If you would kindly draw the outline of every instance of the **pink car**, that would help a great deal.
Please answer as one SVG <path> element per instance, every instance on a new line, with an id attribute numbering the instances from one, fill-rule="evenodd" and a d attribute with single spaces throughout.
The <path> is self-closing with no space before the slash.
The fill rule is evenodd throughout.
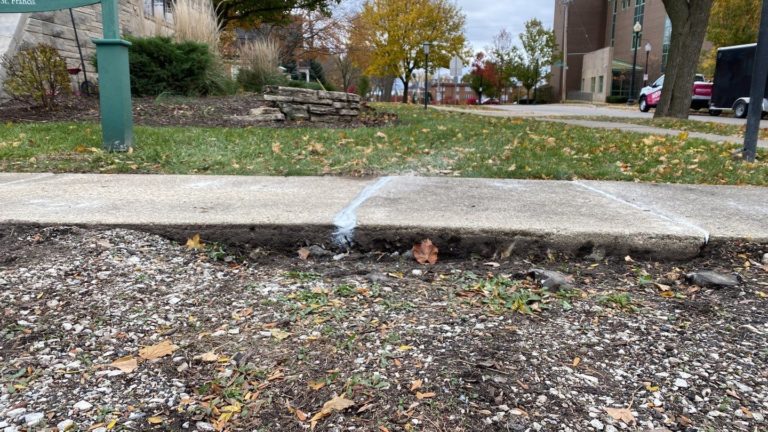
<path id="1" fill-rule="evenodd" d="M 712 94 L 713 83 L 705 82 L 703 75 L 697 74 L 693 85 L 692 94 L 691 108 L 695 110 L 699 110 L 703 108 L 708 108 Z M 651 85 L 641 89 L 639 100 L 639 107 L 642 112 L 648 112 L 651 108 L 655 108 L 660 100 L 665 76 L 663 75 Z"/>

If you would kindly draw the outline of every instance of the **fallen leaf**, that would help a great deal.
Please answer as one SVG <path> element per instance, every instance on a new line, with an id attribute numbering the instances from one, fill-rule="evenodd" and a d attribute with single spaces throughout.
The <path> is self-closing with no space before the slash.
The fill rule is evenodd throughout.
<path id="1" fill-rule="evenodd" d="M 380 131 L 376 133 L 376 137 L 382 138 L 386 139 L 387 137 L 388 136 L 384 133 Z"/>
<path id="2" fill-rule="evenodd" d="M 402 345 L 398 347 L 398 350 L 402 352 L 406 352 L 411 350 L 415 347 L 408 345 Z"/>
<path id="3" fill-rule="evenodd" d="M 423 393 L 419 392 L 416 393 L 416 397 L 419 401 L 420 400 L 436 397 L 436 393 L 432 392 Z"/>
<path id="4" fill-rule="evenodd" d="M 309 257 L 310 256 L 310 252 L 309 249 L 305 248 L 300 248 L 298 251 L 298 257 L 302 260 L 306 261 Z"/>
<path id="5" fill-rule="evenodd" d="M 273 337 L 279 341 L 282 341 L 288 338 L 291 334 L 281 329 L 272 329 L 270 330 L 272 337 Z"/>
<path id="6" fill-rule="evenodd" d="M 203 249 L 205 245 L 201 241 L 201 239 L 200 234 L 195 234 L 192 238 L 188 239 L 186 243 L 186 247 L 191 250 L 198 250 Z"/>
<path id="7" fill-rule="evenodd" d="M 325 403 L 320 411 L 315 414 L 310 420 L 311 424 L 311 428 L 314 429 L 319 421 L 336 411 L 340 412 L 354 405 L 354 402 L 341 396 L 336 396 Z"/>
<path id="8" fill-rule="evenodd" d="M 113 418 L 107 426 L 106 425 L 107 430 L 112 430 L 115 426 L 117 423 L 118 419 L 117 418 Z"/>
<path id="9" fill-rule="evenodd" d="M 417 390 L 421 388 L 423 384 L 422 380 L 415 380 L 411 382 L 411 383 L 410 391 L 412 392 Z"/>
<path id="10" fill-rule="evenodd" d="M 127 356 L 128 357 L 123 357 L 116 360 L 111 363 L 110 366 L 118 369 L 125 373 L 130 373 L 134 371 L 138 366 L 138 362 L 135 357 Z"/>
<path id="11" fill-rule="evenodd" d="M 296 409 L 295 411 L 295 415 L 298 420 L 302 422 L 306 421 L 308 415 L 299 409 Z"/>
<path id="12" fill-rule="evenodd" d="M 163 423 L 163 418 L 154 416 L 153 417 L 149 417 L 147 420 L 148 423 L 153 424 L 158 424 Z"/>
<path id="13" fill-rule="evenodd" d="M 164 341 L 152 346 L 145 347 L 139 350 L 139 355 L 142 359 L 149 360 L 153 360 L 158 359 L 171 354 L 176 351 L 179 347 L 171 343 L 170 340 L 164 340 Z"/>
<path id="14" fill-rule="evenodd" d="M 581 362 L 581 358 L 579 357 L 575 357 L 573 361 L 572 365 L 574 368 L 578 367 Z"/>
<path id="15" fill-rule="evenodd" d="M 390 432 L 390 431 L 387 427 L 383 426 L 379 426 L 379 431 L 382 432 Z"/>
<path id="16" fill-rule="evenodd" d="M 324 387 L 327 384 L 324 382 L 309 381 L 308 386 L 312 389 L 316 391 Z"/>
<path id="17" fill-rule="evenodd" d="M 211 351 L 212 352 L 207 352 L 198 356 L 194 357 L 195 360 L 199 360 L 205 362 L 215 362 L 218 360 L 219 356 L 213 352 Z"/>
<path id="18" fill-rule="evenodd" d="M 429 263 L 434 265 L 438 259 L 438 249 L 429 239 L 425 239 L 420 243 L 413 246 L 412 252 L 415 259 L 418 263 L 423 264 Z"/>
<path id="19" fill-rule="evenodd" d="M 604 407 L 604 409 L 608 415 L 612 417 L 615 420 L 621 421 L 627 424 L 635 423 L 635 419 L 630 409 L 626 408 L 614 408 Z"/>

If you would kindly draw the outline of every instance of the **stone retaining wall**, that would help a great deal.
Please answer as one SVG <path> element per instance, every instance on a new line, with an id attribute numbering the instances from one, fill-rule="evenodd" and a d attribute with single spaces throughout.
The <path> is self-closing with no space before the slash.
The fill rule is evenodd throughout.
<path id="1" fill-rule="evenodd" d="M 267 107 L 251 114 L 256 117 L 260 114 L 270 117 L 263 120 L 274 121 L 278 112 L 283 115 L 285 119 L 297 121 L 328 122 L 354 121 L 360 115 L 361 99 L 359 95 L 347 93 L 284 87 L 268 86 L 260 97 Z"/>

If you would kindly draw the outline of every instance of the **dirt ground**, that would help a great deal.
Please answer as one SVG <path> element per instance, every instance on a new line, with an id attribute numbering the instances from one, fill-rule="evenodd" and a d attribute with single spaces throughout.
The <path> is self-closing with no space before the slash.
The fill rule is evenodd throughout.
<path id="1" fill-rule="evenodd" d="M 308 259 L 260 249 L 241 251 L 193 240 L 184 246 L 150 234 L 124 230 L 100 231 L 61 227 L 0 230 L 0 430 L 97 430 L 356 431 L 768 431 L 768 266 L 762 263 L 766 245 L 730 243 L 686 263 L 662 263 L 596 256 L 580 259 L 553 254 L 528 259 L 439 261 L 434 265 L 419 265 L 409 253 L 339 254 L 316 247 L 301 251 Z M 738 287 L 713 289 L 689 284 L 684 274 L 701 270 L 738 273 L 744 280 Z M 531 267 L 558 271 L 572 278 L 572 285 L 546 288 L 526 274 Z"/>
<path id="2" fill-rule="evenodd" d="M 263 102 L 257 101 L 254 94 L 241 94 L 236 96 L 196 98 L 173 97 L 139 98 L 133 100 L 134 122 L 139 125 L 156 126 L 241 127 L 263 126 L 268 127 L 351 127 L 380 126 L 397 121 L 396 115 L 389 113 L 382 113 L 368 107 L 363 110 L 358 120 L 333 123 L 292 122 L 266 122 L 252 123 L 234 117 L 248 115 L 251 109 L 262 106 Z M 0 122 L 57 122 L 61 121 L 72 122 L 99 122 L 99 108 L 98 97 L 73 97 L 66 100 L 55 111 L 48 111 L 17 102 L 9 101 L 0 105 Z"/>

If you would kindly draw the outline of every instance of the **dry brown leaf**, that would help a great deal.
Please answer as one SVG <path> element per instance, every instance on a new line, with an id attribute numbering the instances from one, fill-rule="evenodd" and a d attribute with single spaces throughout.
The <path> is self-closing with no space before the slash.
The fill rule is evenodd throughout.
<path id="1" fill-rule="evenodd" d="M 423 384 L 422 380 L 415 380 L 411 382 L 411 383 L 410 391 L 412 392 L 417 390 L 421 388 Z"/>
<path id="2" fill-rule="evenodd" d="M 186 247 L 191 250 L 198 250 L 203 249 L 205 245 L 204 244 L 201 240 L 200 234 L 195 234 L 192 238 L 188 239 L 186 243 Z"/>
<path id="3" fill-rule="evenodd" d="M 299 409 L 296 409 L 295 411 L 295 415 L 298 420 L 302 422 L 306 421 L 308 416 L 308 415 Z"/>
<path id="4" fill-rule="evenodd" d="M 139 356 L 143 359 L 148 360 L 153 360 L 158 359 L 171 354 L 176 351 L 179 347 L 171 343 L 170 340 L 165 340 L 155 345 L 142 348 L 139 352 Z"/>
<path id="5" fill-rule="evenodd" d="M 205 362 L 215 362 L 218 360 L 219 356 L 213 352 L 211 351 L 210 351 L 195 357 L 194 360 L 199 360 Z"/>
<path id="6" fill-rule="evenodd" d="M 138 362 L 136 358 L 129 356 L 123 357 L 116 360 L 111 363 L 110 366 L 118 369 L 125 373 L 130 373 L 134 371 L 138 366 Z"/>
<path id="7" fill-rule="evenodd" d="M 305 248 L 300 248 L 298 251 L 298 257 L 302 260 L 306 261 L 309 257 L 310 256 L 310 252 L 309 249 Z"/>
<path id="8" fill-rule="evenodd" d="M 438 259 L 438 249 L 429 239 L 425 239 L 420 243 L 413 246 L 412 252 L 415 259 L 418 263 L 423 264 L 429 263 L 434 265 Z"/>
<path id="9" fill-rule="evenodd" d="M 340 412 L 354 405 L 354 402 L 341 396 L 335 396 L 334 398 L 328 401 L 323 405 L 322 409 L 313 416 L 310 421 L 311 423 L 311 427 L 314 431 L 314 429 L 319 421 L 336 411 Z"/>
<path id="10" fill-rule="evenodd" d="M 432 392 L 423 393 L 419 392 L 416 393 L 416 398 L 419 400 L 427 399 L 432 398 L 436 396 L 436 393 Z"/>
<path id="11" fill-rule="evenodd" d="M 581 362 L 581 358 L 579 357 L 575 357 L 573 361 L 572 365 L 574 368 L 578 367 Z"/>
<path id="12" fill-rule="evenodd" d="M 308 384 L 308 386 L 312 389 L 316 391 L 322 388 L 326 385 L 326 382 L 318 381 L 310 381 Z"/>
<path id="13" fill-rule="evenodd" d="M 163 423 L 163 418 L 154 416 L 153 417 L 149 417 L 147 420 L 148 423 L 153 424 L 158 424 Z"/>
<path id="14" fill-rule="evenodd" d="M 615 420 L 621 421 L 627 424 L 635 423 L 635 419 L 630 409 L 626 408 L 614 408 L 604 407 L 604 409 L 608 415 L 612 417 Z"/>
<path id="15" fill-rule="evenodd" d="M 379 431 L 382 432 L 390 432 L 390 431 L 387 427 L 383 426 L 379 426 Z"/>
<path id="16" fill-rule="evenodd" d="M 271 333 L 272 337 L 273 337 L 279 341 L 283 341 L 291 336 L 291 333 L 285 331 L 281 329 L 270 329 Z"/>

